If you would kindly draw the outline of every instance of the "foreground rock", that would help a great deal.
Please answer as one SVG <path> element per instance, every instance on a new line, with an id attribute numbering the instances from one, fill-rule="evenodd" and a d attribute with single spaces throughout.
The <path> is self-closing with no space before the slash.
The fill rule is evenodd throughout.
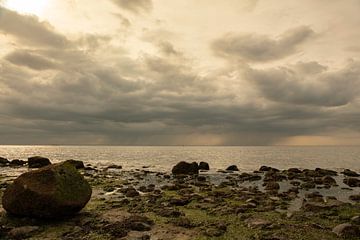
<path id="1" fill-rule="evenodd" d="M 5 191 L 2 200 L 3 207 L 8 213 L 19 216 L 35 217 L 40 218 L 58 218 L 76 213 L 82 209 L 90 199 L 92 192 L 90 185 L 75 168 L 74 166 L 68 163 L 61 163 L 52 165 L 33 171 L 28 172 L 21 175 L 16 179 L 13 184 L 9 185 Z"/>
<path id="2" fill-rule="evenodd" d="M 28 158 L 28 167 L 31 168 L 40 168 L 51 164 L 50 160 L 47 158 L 42 157 L 38 156 L 36 156 Z"/>
<path id="3" fill-rule="evenodd" d="M 70 160 L 65 161 L 65 162 L 70 164 L 72 165 L 77 169 L 84 169 L 85 167 L 83 162 L 82 161 L 70 159 Z"/>
<path id="4" fill-rule="evenodd" d="M 172 168 L 172 173 L 176 175 L 182 175 L 180 174 L 187 175 L 195 175 L 199 173 L 199 168 L 197 163 L 196 162 L 190 163 L 182 161 L 183 162 L 180 162 Z"/>
<path id="5" fill-rule="evenodd" d="M 360 236 L 360 228 L 357 226 L 353 225 L 349 223 L 345 223 L 337 226 L 333 229 L 333 232 L 337 235 L 341 237 L 349 238 L 358 237 Z"/>

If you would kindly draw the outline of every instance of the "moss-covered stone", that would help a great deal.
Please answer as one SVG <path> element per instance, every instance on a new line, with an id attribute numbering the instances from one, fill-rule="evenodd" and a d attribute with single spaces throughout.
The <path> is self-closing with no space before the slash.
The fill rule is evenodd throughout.
<path id="1" fill-rule="evenodd" d="M 58 218 L 64 216 L 73 214 L 81 210 L 90 199 L 92 191 L 90 186 L 80 173 L 75 169 L 73 165 L 66 163 L 61 163 L 48 166 L 35 171 L 30 171 L 19 176 L 5 191 L 2 199 L 3 207 L 10 213 L 14 215 L 34 217 L 45 218 Z"/>

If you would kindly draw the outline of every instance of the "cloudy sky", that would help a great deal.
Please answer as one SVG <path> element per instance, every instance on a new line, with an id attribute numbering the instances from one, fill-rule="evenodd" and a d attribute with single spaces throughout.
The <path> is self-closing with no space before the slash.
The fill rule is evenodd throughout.
<path id="1" fill-rule="evenodd" d="M 0 0 L 0 144 L 91 144 L 136 145 L 306 145 L 360 144 L 360 0 L 110 0 Z"/>

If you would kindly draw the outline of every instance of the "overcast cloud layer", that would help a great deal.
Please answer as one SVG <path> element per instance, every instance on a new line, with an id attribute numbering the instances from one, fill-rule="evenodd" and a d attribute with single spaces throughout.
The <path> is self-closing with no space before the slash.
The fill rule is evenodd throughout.
<path id="1" fill-rule="evenodd" d="M 254 145 L 291 144 L 360 144 L 360 33 L 356 30 L 360 23 L 360 3 L 356 0 L 337 1 L 333 0 L 280 0 L 229 0 L 195 1 L 173 0 L 109 0 L 105 1 L 85 0 L 48 0 L 46 6 L 36 9 L 24 6 L 14 6 L 7 0 L 0 2 L 0 144 L 101 144 L 124 145 Z"/>

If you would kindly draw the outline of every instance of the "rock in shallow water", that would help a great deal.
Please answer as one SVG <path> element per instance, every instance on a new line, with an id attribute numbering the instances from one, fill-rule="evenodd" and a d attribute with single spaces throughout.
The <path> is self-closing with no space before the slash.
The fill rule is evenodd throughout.
<path id="1" fill-rule="evenodd" d="M 81 210 L 87 203 L 90 199 L 92 192 L 90 185 L 75 168 L 73 165 L 66 163 L 60 163 L 47 166 L 37 170 L 28 172 L 21 175 L 15 180 L 13 184 L 9 185 L 5 191 L 2 200 L 4 209 L 12 215 L 42 218 L 59 218 L 64 216 L 71 215 Z"/>
<path id="2" fill-rule="evenodd" d="M 28 167 L 31 168 L 40 168 L 51 164 L 50 160 L 47 158 L 42 157 L 38 156 L 36 156 L 28 158 Z"/>
<path id="3" fill-rule="evenodd" d="M 198 165 L 196 162 L 190 163 L 182 161 L 175 165 L 172 169 L 172 173 L 176 175 L 184 174 L 185 175 L 194 175 L 199 173 L 199 170 Z"/>

